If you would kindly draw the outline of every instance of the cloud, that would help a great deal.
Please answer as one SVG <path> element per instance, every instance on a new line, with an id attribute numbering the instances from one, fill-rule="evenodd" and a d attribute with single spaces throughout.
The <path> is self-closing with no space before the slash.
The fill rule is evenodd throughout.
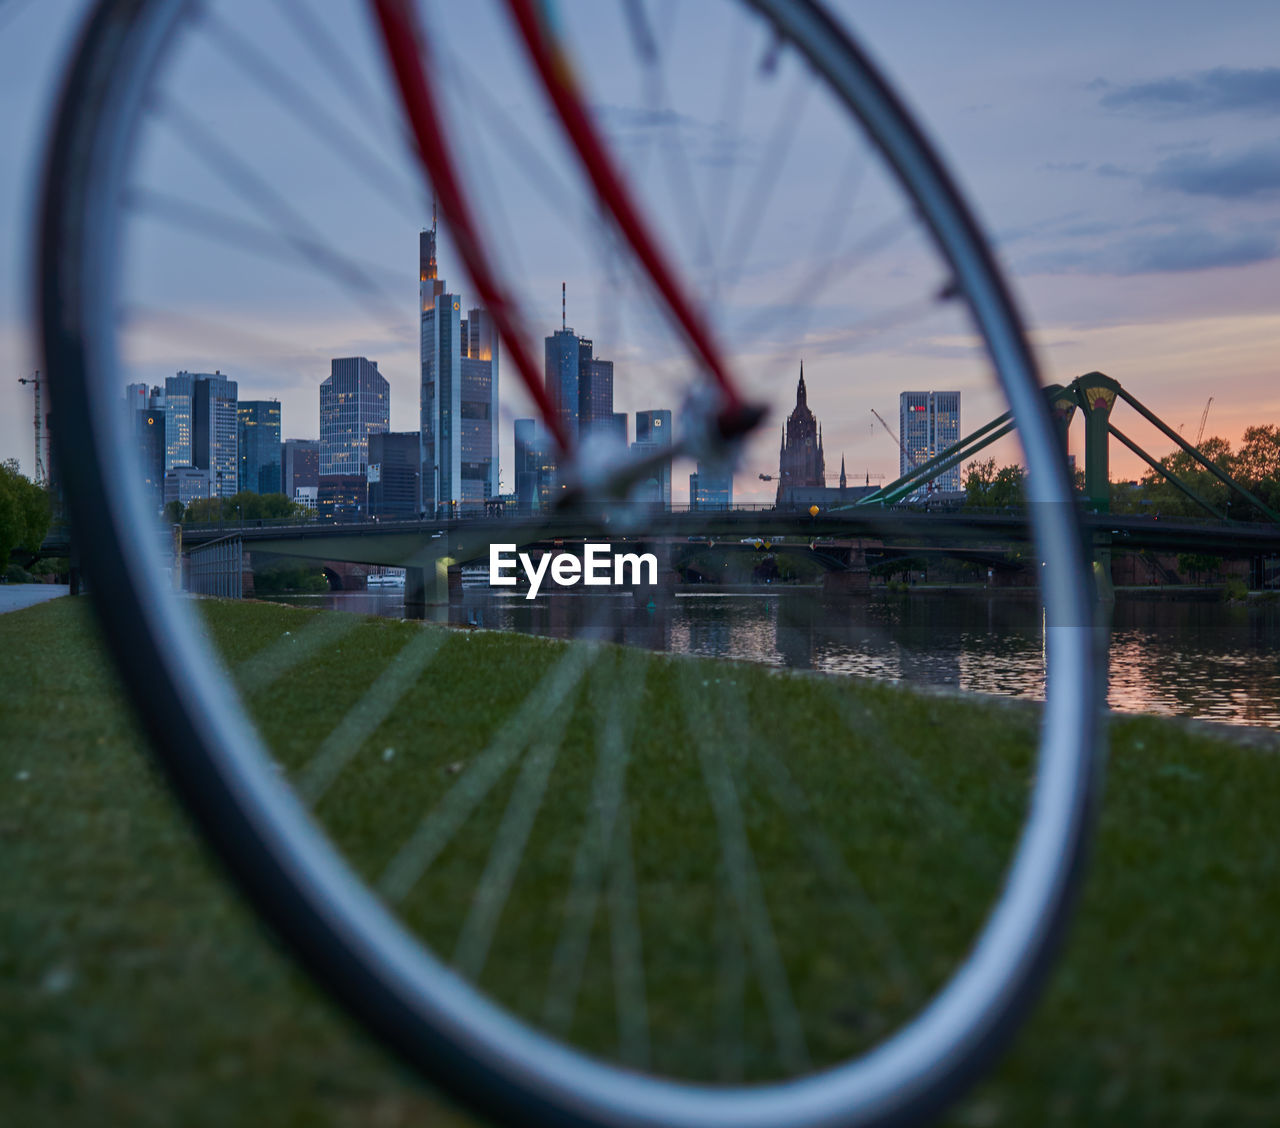
<path id="1" fill-rule="evenodd" d="M 1027 255 L 1016 264 L 1019 274 L 1086 274 L 1122 276 L 1194 272 L 1227 267 L 1247 266 L 1280 258 L 1280 242 L 1275 233 L 1263 230 L 1241 230 L 1223 233 L 1200 227 L 1180 226 L 1157 232 L 1115 238 L 1087 247 L 1071 245 Z"/>
<path id="2" fill-rule="evenodd" d="M 1066 162 L 1060 161 L 1052 161 L 1044 162 L 1040 167 L 1042 171 L 1057 172 L 1078 172 L 1087 168 L 1088 162 L 1083 160 Z"/>
<path id="3" fill-rule="evenodd" d="M 731 131 L 723 122 L 712 122 L 666 107 L 650 107 L 597 103 L 592 108 L 616 142 L 624 146 L 640 144 L 647 147 L 655 137 L 662 143 L 682 146 L 693 164 L 725 167 L 751 163 L 756 159 L 752 141 L 738 132 Z"/>
<path id="4" fill-rule="evenodd" d="M 1239 199 L 1269 195 L 1280 192 L 1280 139 L 1232 155 L 1219 157 L 1211 154 L 1185 154 L 1165 158 L 1146 179 L 1150 185 L 1187 194 L 1225 199 Z"/>
<path id="5" fill-rule="evenodd" d="M 1108 91 L 1100 97 L 1100 104 L 1106 109 L 1133 109 L 1177 116 L 1239 111 L 1265 115 L 1280 114 L 1280 67 L 1246 68 L 1219 67 L 1183 77 L 1171 77 L 1114 87 L 1099 79 L 1095 87 Z"/>
<path id="6" fill-rule="evenodd" d="M 1134 176 L 1133 172 L 1109 162 L 1105 162 L 1097 166 L 1096 171 L 1098 175 L 1111 178 L 1128 178 Z"/>
<path id="7" fill-rule="evenodd" d="M 1260 233 L 1224 235 L 1206 230 L 1172 232 L 1129 240 L 1122 248 L 1124 268 L 1116 272 L 1132 274 L 1205 270 L 1229 266 L 1243 266 L 1275 259 L 1280 249 L 1275 235 Z"/>

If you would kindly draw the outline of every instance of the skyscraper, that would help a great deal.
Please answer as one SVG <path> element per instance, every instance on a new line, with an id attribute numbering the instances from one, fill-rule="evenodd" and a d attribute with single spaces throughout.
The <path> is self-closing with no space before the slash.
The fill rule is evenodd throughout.
<path id="1" fill-rule="evenodd" d="M 166 409 L 165 432 L 165 471 L 181 466 L 192 466 L 191 427 L 191 398 L 195 377 L 192 373 L 181 371 L 174 376 L 167 378 L 165 384 Z"/>
<path id="2" fill-rule="evenodd" d="M 517 507 L 521 513 L 531 513 L 545 510 L 551 502 L 554 487 L 556 466 L 554 442 L 550 433 L 539 419 L 516 419 L 514 423 L 515 461 L 515 490 Z"/>
<path id="3" fill-rule="evenodd" d="M 419 479 L 421 463 L 420 436 L 417 431 L 376 433 L 369 436 L 369 459 L 366 474 L 368 486 L 370 515 L 383 518 L 404 519 L 417 518 L 419 511 Z"/>
<path id="4" fill-rule="evenodd" d="M 484 309 L 472 308 L 466 321 L 461 323 L 460 396 L 458 431 L 460 442 L 460 502 L 475 504 L 499 496 L 498 405 L 498 366 L 499 336 L 492 319 Z"/>
<path id="5" fill-rule="evenodd" d="M 578 389 L 578 420 L 580 438 L 590 433 L 603 434 L 616 434 L 613 405 L 613 362 L 593 357 L 593 341 L 582 336 L 579 340 Z M 621 441 L 625 445 L 625 433 Z"/>
<path id="6" fill-rule="evenodd" d="M 330 376 L 320 385 L 319 506 L 323 516 L 334 519 L 352 519 L 367 510 L 367 469 L 369 435 L 389 430 L 389 386 L 374 362 L 362 357 L 332 359 Z"/>
<path id="7" fill-rule="evenodd" d="M 900 474 L 904 475 L 911 469 L 944 452 L 960 440 L 960 391 L 931 392 L 904 392 L 900 394 L 900 432 L 902 440 L 900 459 Z M 958 464 L 939 475 L 927 489 L 958 492 L 961 488 L 961 469 Z"/>
<path id="8" fill-rule="evenodd" d="M 612 417 L 611 432 L 611 436 L 624 447 L 628 444 L 628 415 L 624 412 L 614 412 Z"/>
<path id="9" fill-rule="evenodd" d="M 240 401 L 237 412 L 238 432 L 239 490 L 262 494 L 274 494 L 282 491 L 281 443 L 281 408 L 278 400 Z"/>
<path id="10" fill-rule="evenodd" d="M 699 462 L 695 473 L 690 475 L 689 495 L 691 507 L 698 509 L 725 510 L 732 508 L 733 485 L 733 476 L 732 471 L 724 467 L 712 469 Z"/>
<path id="11" fill-rule="evenodd" d="M 672 446 L 672 412 L 664 408 L 636 412 L 636 440 L 631 447 L 638 457 L 645 458 L 658 454 Z M 636 494 L 637 500 L 658 503 L 669 510 L 671 503 L 671 459 L 669 455 L 663 460 L 659 460 L 650 473 L 650 477 L 640 483 Z"/>
<path id="12" fill-rule="evenodd" d="M 421 487 L 423 509 L 478 503 L 498 494 L 498 437 L 497 433 L 499 374 L 498 336 L 490 316 L 483 309 L 473 308 L 466 319 L 461 318 L 461 297 L 450 293 L 438 275 L 435 221 L 431 229 L 420 232 L 420 436 L 422 455 Z"/>
<path id="13" fill-rule="evenodd" d="M 281 454 L 282 464 L 282 492 L 293 500 L 299 488 L 319 488 L 319 444 L 317 440 L 290 439 L 283 442 Z"/>
<path id="14" fill-rule="evenodd" d="M 141 479 L 149 504 L 157 512 L 164 504 L 165 420 L 165 411 L 158 407 L 131 408 L 133 417 L 133 439 L 140 463 Z M 149 402 L 163 402 L 164 396 L 147 396 Z"/>
<path id="15" fill-rule="evenodd" d="M 570 328 L 564 327 L 545 339 L 545 363 L 544 370 L 545 386 L 556 414 L 570 443 L 576 442 L 579 432 L 580 365 L 581 353 L 579 339 Z"/>
<path id="16" fill-rule="evenodd" d="M 218 372 L 211 374 L 193 374 L 179 373 L 179 377 L 192 375 L 189 416 L 190 422 L 190 465 L 208 471 L 213 485 L 212 496 L 231 497 L 238 489 L 238 420 L 237 416 L 238 384 Z M 166 441 L 169 435 L 166 418 Z"/>
<path id="17" fill-rule="evenodd" d="M 784 427 L 780 452 L 779 479 L 776 504 L 782 505 L 789 495 L 787 491 L 799 488 L 821 488 L 825 486 L 825 461 L 820 424 L 807 403 L 807 391 L 801 362 L 797 391 L 796 404 Z"/>

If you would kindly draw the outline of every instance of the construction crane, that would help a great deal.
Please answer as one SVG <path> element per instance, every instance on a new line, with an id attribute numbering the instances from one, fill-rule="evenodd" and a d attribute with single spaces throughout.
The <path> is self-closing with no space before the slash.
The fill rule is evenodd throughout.
<path id="1" fill-rule="evenodd" d="M 42 453 L 41 392 L 42 382 L 39 371 L 35 371 L 32 378 L 19 378 L 19 385 L 33 384 L 34 394 L 34 444 L 35 448 L 34 479 L 35 484 L 39 486 L 45 486 L 46 472 Z"/>
<path id="2" fill-rule="evenodd" d="M 1194 445 L 1198 448 L 1201 442 L 1206 425 L 1208 413 L 1213 401 L 1214 397 L 1210 396 L 1205 406 L 1198 428 Z"/>
<path id="3" fill-rule="evenodd" d="M 917 465 L 916 460 L 907 450 L 897 435 L 879 413 L 874 408 L 870 408 L 872 413 L 876 419 L 895 442 L 908 462 L 913 468 Z"/>

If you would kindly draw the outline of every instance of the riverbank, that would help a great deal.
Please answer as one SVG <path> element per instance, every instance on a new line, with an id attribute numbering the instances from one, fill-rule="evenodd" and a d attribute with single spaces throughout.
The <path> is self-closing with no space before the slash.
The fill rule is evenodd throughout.
<path id="1" fill-rule="evenodd" d="M 78 601 L 64 600 L 0 618 L 0 836 L 6 855 L 0 885 L 6 916 L 0 955 L 0 1104 L 15 1124 L 404 1125 L 470 1123 L 387 1061 L 301 979 L 221 882 L 145 760 L 138 735 Z M 1075 930 L 1043 1004 L 1003 1065 L 950 1118 L 955 1125 L 1275 1123 L 1280 1117 L 1272 1064 L 1280 1049 L 1279 972 L 1272 942 L 1280 923 L 1280 858 L 1270 824 L 1280 793 L 1277 746 L 1245 748 L 1175 722 L 1126 717 L 1112 722 L 1112 759 L 1098 846 Z M 957 774 L 946 794 L 967 817 L 1000 821 L 1017 809 L 1026 781 L 1014 768 L 1029 727 L 1005 709 L 929 700 L 901 690 L 871 690 L 862 703 L 916 746 L 926 773 L 957 748 L 972 749 L 974 771 Z M 762 734 L 796 771 L 841 768 L 827 779 L 836 803 L 853 803 L 876 783 L 833 756 L 816 687 L 835 681 L 697 659 L 642 655 L 651 678 L 644 716 L 659 740 L 668 739 L 673 679 L 738 671 L 795 733 L 759 717 Z M 565 644 L 458 630 L 449 634 L 420 709 L 378 734 L 377 746 L 401 750 L 380 768 L 391 772 L 424 735 L 422 708 L 454 710 L 463 736 L 485 722 L 467 685 L 489 684 L 521 694 Z M 365 664 L 396 650 L 424 627 L 352 619 L 338 655 L 270 698 L 273 731 L 297 730 L 301 741 L 332 722 L 330 698 L 341 680 L 362 682 Z M 209 603 L 209 628 L 236 665 L 310 621 L 311 613 L 266 605 Z M 885 889 L 880 877 L 906 865 L 920 882 L 929 873 L 898 840 L 876 842 L 858 869 L 894 910 L 930 914 L 910 880 Z M 386 780 L 377 805 L 379 821 L 395 820 L 395 794 L 436 784 L 440 774 L 417 769 Z M 660 944 L 646 952 L 653 1020 L 698 992 L 664 995 Z M 517 955 L 541 943 L 537 923 L 513 930 Z M 675 858 L 696 858 L 699 845 L 681 832 L 669 842 Z M 662 775 L 656 797 L 677 825 L 681 811 Z M 831 927 L 800 921 L 816 956 Z M 444 897 L 438 906 L 456 929 L 467 902 Z M 1034 705 L 1011 711 L 1031 719 Z"/>
<path id="2" fill-rule="evenodd" d="M 70 589 L 68 585 L 62 584 L 32 583 L 12 584 L 0 584 L 0 614 L 21 609 L 68 595 Z"/>

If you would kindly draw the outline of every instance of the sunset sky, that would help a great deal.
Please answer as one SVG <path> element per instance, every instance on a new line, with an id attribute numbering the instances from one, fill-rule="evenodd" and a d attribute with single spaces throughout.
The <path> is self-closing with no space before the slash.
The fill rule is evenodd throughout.
<path id="1" fill-rule="evenodd" d="M 1280 421 L 1280 65 L 1280 7 L 1268 2 L 1031 5 L 935 2 L 903 3 L 836 3 L 903 91 L 965 187 L 1011 275 L 1038 344 L 1045 377 L 1064 382 L 1094 368 L 1111 374 L 1173 426 L 1193 437 L 1208 396 L 1214 397 L 1206 432 L 1237 442 L 1245 425 Z M 87 6 L 80 0 L 0 0 L 0 344 L 0 457 L 15 457 L 31 472 L 30 392 L 15 382 L 38 365 L 29 320 L 29 253 L 41 136 L 71 32 Z M 829 462 L 847 450 L 851 472 L 897 472 L 897 453 L 888 437 L 869 425 L 869 406 L 896 420 L 896 390 L 930 379 L 922 366 L 893 367 L 888 353 L 861 360 L 881 367 L 855 390 L 842 374 L 829 326 L 815 326 L 805 346 L 811 403 L 826 427 Z M 303 356 L 268 379 L 229 358 L 219 366 L 240 379 L 241 398 L 280 395 L 287 437 L 317 435 L 315 386 L 328 374 L 320 358 Z M 417 429 L 415 281 L 410 274 L 394 295 L 408 313 L 395 336 L 366 343 L 392 384 L 392 429 Z M 411 208 L 407 216 L 368 218 L 370 244 L 390 249 L 378 259 L 413 270 L 419 219 Z M 291 321 L 302 338 L 325 313 L 282 293 L 278 309 L 263 312 L 265 321 Z M 607 313 L 580 297 L 576 328 L 597 338 L 599 352 L 626 354 L 606 340 Z M 549 331 L 559 326 L 559 285 L 543 284 L 529 311 Z M 172 367 L 213 368 L 218 352 L 192 343 L 189 364 L 156 352 L 151 380 Z M 1117 413 L 1117 422 L 1157 455 L 1170 447 L 1143 424 Z M 1113 452 L 1113 478 L 1138 475 L 1137 458 Z M 511 484 L 509 420 L 503 422 L 504 481 Z M 976 402 L 964 418 L 965 431 L 986 421 Z M 441 266 L 467 297 L 456 259 Z M 739 496 L 748 500 L 752 465 L 740 480 Z M 310 178 L 328 183 L 329 172 L 317 163 Z M 794 385 L 790 358 L 778 376 Z M 676 406 L 635 400 L 624 407 Z M 516 374 L 504 369 L 504 397 Z"/>

